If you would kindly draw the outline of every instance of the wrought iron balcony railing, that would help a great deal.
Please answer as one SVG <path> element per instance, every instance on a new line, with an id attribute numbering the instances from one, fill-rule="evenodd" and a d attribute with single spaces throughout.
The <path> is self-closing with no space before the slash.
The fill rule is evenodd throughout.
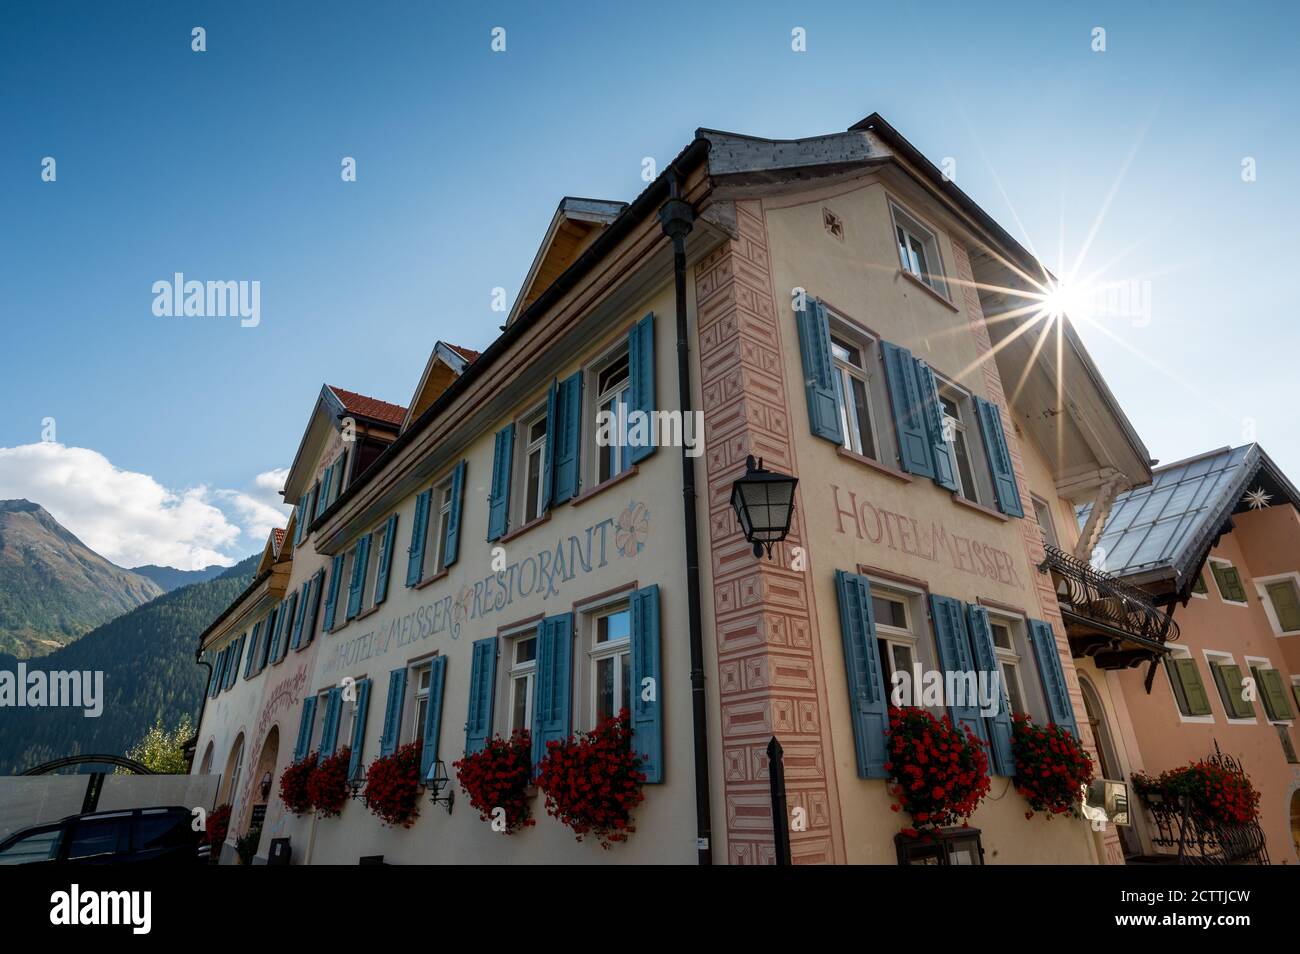
<path id="1" fill-rule="evenodd" d="M 1068 625 L 1071 621 L 1095 628 L 1098 633 L 1121 637 L 1162 650 L 1164 644 L 1179 637 L 1178 626 L 1168 614 L 1156 606 L 1148 593 L 1090 565 L 1051 545 L 1046 545 L 1046 559 L 1039 566 L 1040 572 L 1050 572 L 1059 603 Z"/>

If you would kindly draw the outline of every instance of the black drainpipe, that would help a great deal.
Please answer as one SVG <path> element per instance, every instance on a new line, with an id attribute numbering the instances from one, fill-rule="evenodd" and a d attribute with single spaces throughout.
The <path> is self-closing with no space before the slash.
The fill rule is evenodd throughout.
<path id="1" fill-rule="evenodd" d="M 712 865 L 711 830 L 711 805 L 708 754 L 707 711 L 705 690 L 696 496 L 695 463 L 683 441 L 682 454 L 682 473 L 691 673 L 697 825 L 697 852 L 699 865 Z M 661 227 L 673 243 L 679 400 L 685 435 L 686 420 L 692 411 L 687 305 L 685 237 L 692 230 L 695 217 L 692 205 L 680 198 L 681 172 L 674 167 L 670 182 L 670 198 L 659 210 Z M 696 434 L 695 440 L 703 441 L 703 434 Z"/>
<path id="2" fill-rule="evenodd" d="M 209 677 L 204 686 L 199 715 L 194 730 L 195 734 L 192 739 L 188 740 L 183 749 L 193 747 L 189 761 L 189 769 L 193 771 L 193 758 L 197 751 L 197 745 L 203 717 L 206 709 L 206 701 L 210 694 L 214 668 L 212 663 L 202 658 L 202 648 L 195 653 L 195 664 L 206 667 L 209 672 Z"/>

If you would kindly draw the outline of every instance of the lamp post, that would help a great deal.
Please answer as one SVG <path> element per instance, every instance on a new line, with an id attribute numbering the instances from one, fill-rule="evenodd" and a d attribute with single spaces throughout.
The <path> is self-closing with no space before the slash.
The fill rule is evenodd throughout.
<path id="1" fill-rule="evenodd" d="M 764 469 L 760 458 L 756 463 L 754 456 L 749 454 L 745 474 L 733 483 L 731 502 L 746 540 L 751 543 L 755 557 L 761 557 L 764 551 L 772 559 L 772 545 L 786 538 L 792 518 L 794 492 L 798 478 Z"/>
<path id="2" fill-rule="evenodd" d="M 432 804 L 445 803 L 448 814 L 451 814 L 454 801 L 454 789 L 450 787 L 450 780 L 444 762 L 440 759 L 435 761 L 425 782 Z"/>

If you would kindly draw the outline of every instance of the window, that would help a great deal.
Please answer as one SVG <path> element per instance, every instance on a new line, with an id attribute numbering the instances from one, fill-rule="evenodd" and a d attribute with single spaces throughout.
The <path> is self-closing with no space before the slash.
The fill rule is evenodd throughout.
<path id="1" fill-rule="evenodd" d="M 946 386 L 940 390 L 940 400 L 943 411 L 943 435 L 952 456 L 960 496 L 979 503 L 981 496 L 971 460 L 971 445 L 968 439 L 967 423 L 970 419 L 969 398 L 952 388 Z"/>
<path id="2" fill-rule="evenodd" d="M 104 855 L 130 854 L 131 818 L 129 813 L 109 817 L 88 819 L 77 822 L 73 830 L 67 856 L 68 860 L 88 859 Z"/>
<path id="3" fill-rule="evenodd" d="M 374 606 L 380 565 L 382 561 L 384 547 L 386 536 L 386 527 L 382 526 L 377 530 L 371 533 L 366 570 L 366 577 L 363 581 L 363 590 L 361 608 L 362 612 Z"/>
<path id="4" fill-rule="evenodd" d="M 1191 589 L 1191 595 L 1201 598 L 1208 598 L 1208 589 L 1205 580 L 1203 570 L 1198 573 Z"/>
<path id="5" fill-rule="evenodd" d="M 593 724 L 599 724 L 602 720 L 616 716 L 623 709 L 631 710 L 631 614 L 629 608 L 624 607 L 596 617 L 593 647 L 591 652 L 593 684 Z"/>
<path id="6" fill-rule="evenodd" d="M 242 734 L 237 741 L 235 750 L 232 756 L 232 767 L 229 774 L 229 783 L 226 801 L 233 803 L 238 793 L 244 753 L 244 739 Z"/>
<path id="7" fill-rule="evenodd" d="M 880 587 L 872 580 L 872 603 L 877 631 L 877 644 L 882 667 L 882 674 L 887 693 L 892 692 L 892 680 L 894 671 L 904 671 L 911 677 L 914 672 L 914 665 L 918 661 L 918 639 L 913 629 L 912 601 L 906 593 Z M 919 704 L 919 699 L 913 699 L 914 704 Z M 913 692 L 919 687 L 913 686 Z"/>
<path id="8" fill-rule="evenodd" d="M 603 416 L 617 423 L 610 431 L 610 440 L 597 448 L 597 483 L 601 483 L 625 471 L 630 464 L 630 449 L 627 445 L 627 422 L 630 379 L 628 352 L 623 350 L 595 373 L 596 406 L 599 420 Z"/>
<path id="9" fill-rule="evenodd" d="M 428 540 L 425 545 L 426 567 L 429 565 L 428 560 L 432 557 L 433 574 L 439 574 L 446 568 L 446 540 L 452 505 L 452 488 L 450 478 L 440 486 L 435 488 L 432 497 L 438 508 L 434 522 L 436 532 L 432 540 Z"/>
<path id="10" fill-rule="evenodd" d="M 1300 574 L 1292 573 L 1286 575 L 1254 580 L 1255 585 L 1275 634 L 1279 636 L 1300 633 L 1300 588 L 1297 584 Z"/>
<path id="11" fill-rule="evenodd" d="M 1011 621 L 990 616 L 990 626 L 996 655 L 1012 713 L 1028 712 L 1024 688 L 1020 675 L 1020 657 L 1013 637 Z"/>
<path id="12" fill-rule="evenodd" d="M 1206 651 L 1206 658 L 1209 665 L 1226 712 L 1230 720 L 1244 720 L 1255 721 L 1255 713 L 1253 703 L 1246 699 L 1241 669 L 1234 663 L 1232 655 Z"/>
<path id="13" fill-rule="evenodd" d="M 1031 495 L 1031 499 L 1044 544 L 1059 548 L 1059 542 L 1050 506 L 1046 501 Z"/>
<path id="14" fill-rule="evenodd" d="M 1246 656 L 1245 661 L 1254 680 L 1257 698 L 1262 702 L 1267 719 L 1273 723 L 1290 722 L 1294 717 L 1289 694 L 1280 672 L 1272 666 L 1268 659 Z"/>
<path id="15" fill-rule="evenodd" d="M 509 693 L 508 703 L 510 716 L 509 729 L 510 733 L 531 729 L 536 663 L 537 639 L 535 635 L 522 635 L 508 643 L 510 648 Z"/>
<path id="16" fill-rule="evenodd" d="M 37 830 L 16 841 L 7 848 L 0 852 L 0 866 L 25 864 L 53 860 L 57 858 L 62 839 L 63 829 L 59 826 Z"/>
<path id="17" fill-rule="evenodd" d="M 895 229 L 895 235 L 901 268 L 946 298 L 946 288 L 942 275 L 942 264 L 934 234 L 896 206 L 892 208 Z"/>
<path id="18" fill-rule="evenodd" d="M 1211 557 L 1208 562 L 1221 598 L 1226 603 L 1242 605 L 1247 605 L 1247 599 L 1244 587 L 1237 569 L 1227 560 Z"/>
<path id="19" fill-rule="evenodd" d="M 844 448 L 862 456 L 879 460 L 871 392 L 871 378 L 867 369 L 867 348 L 852 343 L 842 338 L 833 336 L 831 340 L 835 372 L 836 397 L 840 413 Z"/>
<path id="20" fill-rule="evenodd" d="M 335 629 L 339 628 L 356 615 L 348 613 L 350 597 L 353 569 L 356 560 L 357 550 L 355 545 L 345 553 L 341 571 L 340 582 L 337 594 L 337 602 L 335 616 L 336 624 Z"/>
<path id="21" fill-rule="evenodd" d="M 520 523 L 525 524 L 544 515 L 546 507 L 545 467 L 547 432 L 547 414 L 543 409 L 540 413 L 525 421 L 519 429 L 525 439 L 525 451 L 522 464 L 523 468 L 524 494 L 521 495 L 524 509 Z"/>
<path id="22" fill-rule="evenodd" d="M 426 663 L 413 669 L 411 683 L 413 687 L 414 699 L 412 727 L 408 737 L 415 741 L 422 742 L 428 709 L 432 666 Z"/>
<path id="23" fill-rule="evenodd" d="M 1208 696 L 1196 662 L 1185 648 L 1180 647 L 1171 650 L 1165 661 L 1166 670 L 1180 715 L 1184 720 L 1212 722 L 1213 718 Z"/>

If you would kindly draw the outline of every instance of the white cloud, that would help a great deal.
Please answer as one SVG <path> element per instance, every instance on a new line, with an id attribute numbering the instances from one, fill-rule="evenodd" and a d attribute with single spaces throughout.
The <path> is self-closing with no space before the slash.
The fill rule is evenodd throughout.
<path id="1" fill-rule="evenodd" d="M 278 496 L 287 472 L 284 468 L 258 474 L 245 489 L 211 488 L 205 485 L 179 490 L 167 489 L 150 475 L 118 469 L 99 451 L 45 442 L 0 449 L 0 499 L 25 498 L 41 505 L 91 549 L 120 566 L 131 567 L 149 563 L 192 569 L 214 564 L 230 565 L 260 547 L 272 527 L 285 525 L 290 510 Z"/>

